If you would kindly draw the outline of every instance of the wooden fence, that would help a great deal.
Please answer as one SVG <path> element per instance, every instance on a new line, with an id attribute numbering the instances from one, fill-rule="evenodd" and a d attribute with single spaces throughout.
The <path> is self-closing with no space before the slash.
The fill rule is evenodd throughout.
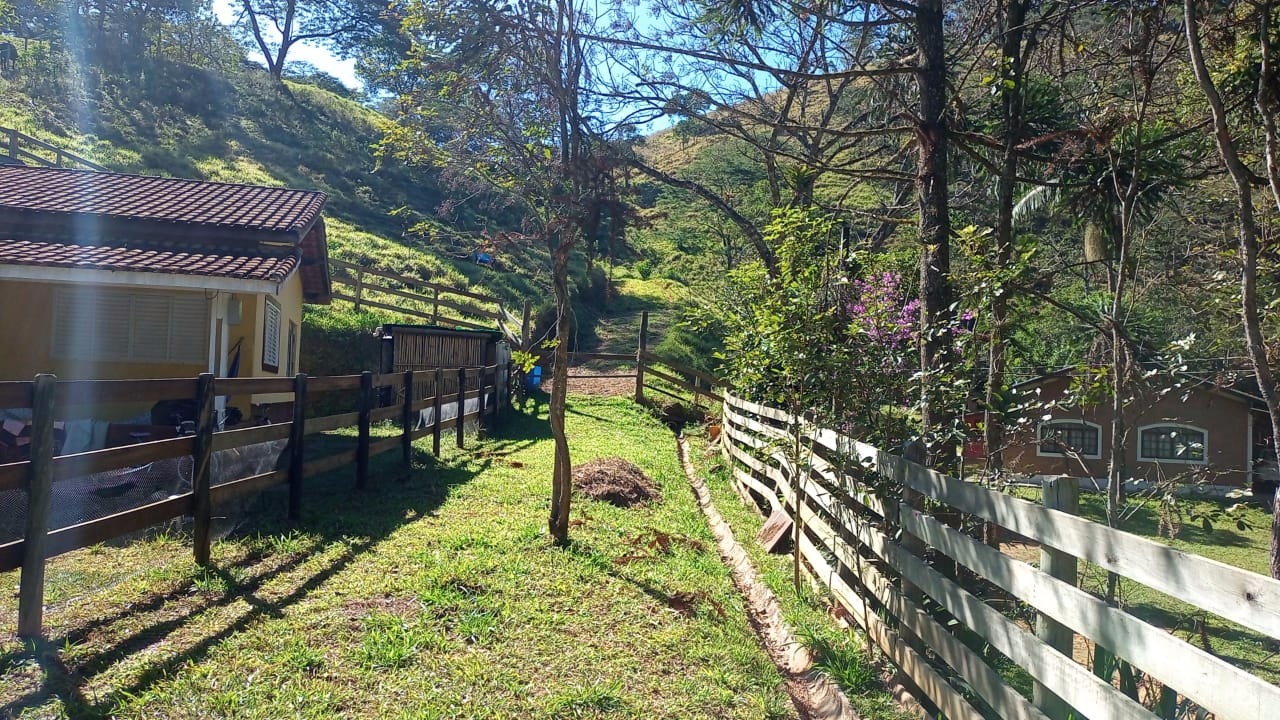
<path id="1" fill-rule="evenodd" d="M 433 388 L 445 387 L 447 377 L 459 391 L 422 398 L 404 388 L 422 387 L 422 372 L 407 371 L 388 375 L 363 374 L 331 377 L 259 378 L 215 378 L 208 373 L 193 379 L 58 382 L 53 375 L 39 375 L 32 381 L 0 382 L 0 407 L 32 409 L 30 460 L 0 465 L 0 491 L 25 490 L 28 497 L 24 538 L 0 545 L 0 573 L 20 567 L 18 635 L 34 638 L 42 634 L 45 562 L 48 558 L 144 529 L 175 518 L 192 516 L 194 555 L 199 564 L 209 563 L 211 507 L 287 484 L 289 519 L 299 519 L 306 479 L 351 465 L 356 488 L 368 486 L 370 457 L 400 449 L 406 473 L 411 469 L 413 440 L 431 435 L 433 453 L 439 454 L 442 431 L 455 427 L 457 447 L 462 447 L 465 421 L 475 417 L 481 424 L 498 413 L 500 367 L 471 368 L 472 381 L 468 383 L 467 368 L 437 369 L 430 374 Z M 192 490 L 159 501 L 67 527 L 49 528 L 53 485 L 79 477 L 185 456 L 193 457 Z M 198 416 L 193 435 L 67 455 L 55 455 L 54 419 L 72 409 L 116 403 L 194 398 Z M 217 431 L 214 410 L 216 396 L 287 392 L 294 398 L 292 422 Z M 212 452 L 273 441 L 287 441 L 273 471 L 211 485 Z M 305 455 L 309 437 L 352 426 L 357 429 L 355 448 L 310 459 Z M 307 417 L 308 399 L 319 393 L 354 393 L 356 411 L 321 417 Z M 398 435 L 382 438 L 371 438 L 372 424 L 392 420 L 401 425 Z M 454 417 L 441 421 L 444 408 L 456 402 Z M 378 408 L 377 397 L 389 395 L 397 400 Z"/>
<path id="2" fill-rule="evenodd" d="M 1047 482 L 1044 506 L 948 477 L 770 407 L 745 401 L 725 393 L 723 446 L 739 490 L 790 518 L 803 561 L 866 634 L 925 697 L 951 720 L 986 718 L 1108 720 L 1214 716 L 1218 720 L 1258 720 L 1280 717 L 1280 688 L 1079 588 L 1075 575 L 1080 560 L 1145 585 L 1271 639 L 1280 638 L 1280 582 L 1080 518 L 1072 513 L 1079 488 L 1063 479 Z M 937 518 L 964 515 L 1003 527 L 1042 545 L 1040 567 L 1014 559 Z M 1075 634 L 1114 654 L 1155 681 L 1140 692 L 1122 692 L 1110 666 L 1098 673 L 1071 657 Z M 997 652 L 1034 678 L 1034 689 L 1028 698 L 1013 688 L 990 660 Z M 1037 613 L 1034 630 L 1010 616 L 1009 608 L 1023 602 Z"/>
<path id="3" fill-rule="evenodd" d="M 634 399 L 638 403 L 644 402 L 646 389 L 683 402 L 689 399 L 678 394 L 675 390 L 687 391 L 695 403 L 701 398 L 714 403 L 720 403 L 726 383 L 710 374 L 651 352 L 647 349 L 648 321 L 648 311 L 643 311 L 636 353 L 571 352 L 568 357 L 570 369 L 569 379 L 601 377 L 593 374 L 576 374 L 571 371 L 581 363 L 592 361 L 616 362 L 634 366 L 634 372 L 610 373 L 610 377 L 635 379 Z M 540 364 L 547 368 L 554 367 L 554 353 L 546 352 L 541 355 Z M 655 384 L 654 378 L 662 382 Z"/>
<path id="4" fill-rule="evenodd" d="M 512 328 L 513 317 L 506 309 L 500 298 L 379 270 L 370 269 L 353 263 L 331 259 L 332 279 L 335 289 L 332 295 L 334 299 L 353 303 L 357 311 L 364 307 L 374 308 L 424 320 L 433 325 L 455 326 L 469 329 L 490 330 L 501 329 L 518 348 L 522 345 L 522 338 L 527 337 L 530 309 L 527 302 L 523 310 L 523 328 Z"/>
<path id="5" fill-rule="evenodd" d="M 3 139 L 3 152 L 13 160 L 24 163 L 30 163 L 50 167 L 84 168 L 99 171 L 108 171 L 106 167 L 11 128 L 0 127 L 0 135 Z"/>

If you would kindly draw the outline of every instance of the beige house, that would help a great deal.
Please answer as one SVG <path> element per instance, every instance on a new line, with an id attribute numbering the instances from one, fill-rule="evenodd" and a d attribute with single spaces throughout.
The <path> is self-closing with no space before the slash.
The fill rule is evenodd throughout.
<path id="1" fill-rule="evenodd" d="M 303 303 L 329 303 L 331 290 L 323 212 L 326 197 L 320 192 L 43 167 L 0 166 L 0 339 L 0 380 L 29 379 L 38 372 L 53 372 L 61 379 L 114 379 L 190 377 L 202 372 L 245 377 L 289 377 L 298 371 Z M 250 398 L 236 398 L 248 417 Z M 272 396 L 255 396 L 251 403 L 272 402 Z"/>
<path id="2" fill-rule="evenodd" d="M 1255 409 L 1260 400 L 1240 390 L 1224 388 L 1184 375 L 1178 387 L 1149 393 L 1147 397 L 1130 402 L 1124 410 L 1128 434 L 1125 452 L 1127 475 L 1136 481 L 1151 483 L 1159 481 L 1197 482 L 1212 486 L 1247 487 L 1254 481 L 1255 445 L 1266 440 L 1254 435 L 1267 416 Z M 1018 384 L 1014 389 L 1025 398 L 1036 397 L 1038 409 L 1030 413 L 1036 420 L 1010 438 L 1011 445 L 1004 453 L 1006 470 L 1032 475 L 1065 475 L 1105 480 L 1111 448 L 1110 428 L 1112 413 L 1109 404 L 1059 408 L 1074 378 L 1068 373 L 1056 373 Z"/>

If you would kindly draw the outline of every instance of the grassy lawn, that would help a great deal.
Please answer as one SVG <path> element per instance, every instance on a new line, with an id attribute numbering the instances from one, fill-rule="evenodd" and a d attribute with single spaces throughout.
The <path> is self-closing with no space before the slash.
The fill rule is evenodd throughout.
<path id="1" fill-rule="evenodd" d="M 124 548 L 91 548 L 50 562 L 49 642 L 30 652 L 14 640 L 16 592 L 0 602 L 0 717 L 56 717 L 683 718 L 794 718 L 776 671 L 749 630 L 742 607 L 683 477 L 668 431 L 625 400 L 577 400 L 571 403 L 569 421 L 575 461 L 616 454 L 638 463 L 659 483 L 665 499 L 649 508 L 628 510 L 577 499 L 570 549 L 554 549 L 544 531 L 552 453 L 543 416 L 516 415 L 490 440 L 433 460 L 424 452 L 410 481 L 394 482 L 400 468 L 390 455 L 374 465 L 380 475 L 365 493 L 353 491 L 349 471 L 310 485 L 302 524 L 292 530 L 280 524 L 284 497 L 270 494 L 261 500 L 263 521 L 214 545 L 215 570 L 202 571 L 190 563 L 189 539 L 178 532 Z M 4 588 L 15 587 L 17 574 L 0 575 Z"/>

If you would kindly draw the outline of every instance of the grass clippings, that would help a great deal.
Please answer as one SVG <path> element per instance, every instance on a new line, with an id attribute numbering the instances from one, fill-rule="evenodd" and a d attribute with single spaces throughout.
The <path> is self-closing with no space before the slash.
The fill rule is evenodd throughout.
<path id="1" fill-rule="evenodd" d="M 574 487 L 582 494 L 592 499 L 605 502 L 620 508 L 644 506 L 661 501 L 661 493 L 652 480 L 637 465 L 618 457 L 606 457 L 592 460 L 574 467 L 572 475 Z"/>

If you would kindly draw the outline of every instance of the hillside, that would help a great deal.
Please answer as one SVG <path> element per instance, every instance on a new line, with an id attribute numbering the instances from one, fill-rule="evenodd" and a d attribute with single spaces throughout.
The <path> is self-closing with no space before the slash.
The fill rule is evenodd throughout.
<path id="1" fill-rule="evenodd" d="M 497 269 L 478 266 L 467 259 L 480 245 L 484 219 L 462 217 L 438 218 L 436 210 L 448 193 L 434 173 L 380 160 L 375 153 L 389 121 L 371 109 L 318 85 L 287 80 L 282 91 L 259 67 L 237 62 L 211 71 L 160 59 L 150 61 L 143 75 L 111 75 L 89 68 L 59 65 L 45 54 L 30 51 L 20 72 L 0 80 L 0 126 L 12 128 L 120 171 L 323 190 L 329 197 L 326 213 L 331 257 L 375 268 L 498 295 L 513 306 L 545 295 L 546 283 L 537 273 L 546 264 L 536 248 L 506 247 L 498 254 Z M 379 318 L 354 316 L 347 305 L 310 309 L 307 330 L 365 329 Z"/>

